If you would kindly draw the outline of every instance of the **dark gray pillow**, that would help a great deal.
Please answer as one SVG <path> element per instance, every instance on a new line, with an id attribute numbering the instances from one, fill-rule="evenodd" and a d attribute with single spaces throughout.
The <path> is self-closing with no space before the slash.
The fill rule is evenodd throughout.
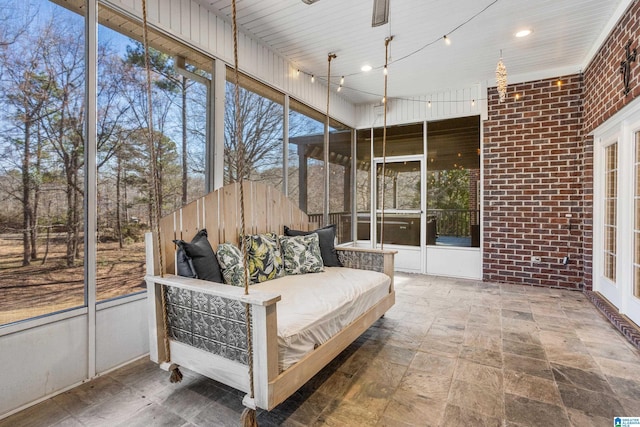
<path id="1" fill-rule="evenodd" d="M 178 247 L 176 255 L 177 260 L 176 269 L 178 275 L 180 276 L 194 278 L 198 278 L 197 274 L 193 265 L 193 262 L 191 258 L 187 256 L 182 246 L 176 242 L 180 241 L 175 240 L 176 244 L 178 244 Z"/>
<path id="2" fill-rule="evenodd" d="M 199 279 L 220 283 L 224 283 L 218 262 L 214 252 L 207 238 L 207 233 L 206 229 L 201 229 L 194 237 L 190 243 L 180 240 L 174 240 L 178 247 L 183 249 L 187 257 L 191 259 L 193 267 Z"/>
<path id="3" fill-rule="evenodd" d="M 320 250 L 324 265 L 330 267 L 342 267 L 342 264 L 339 260 L 335 248 L 336 224 L 332 224 L 312 231 L 293 230 L 284 225 L 284 234 L 287 236 L 294 236 L 307 235 L 313 233 L 318 233 L 319 241 Z"/>

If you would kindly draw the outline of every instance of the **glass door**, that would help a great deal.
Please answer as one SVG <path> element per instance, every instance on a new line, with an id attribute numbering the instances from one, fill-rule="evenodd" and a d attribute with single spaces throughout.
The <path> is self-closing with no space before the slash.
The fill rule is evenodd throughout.
<path id="1" fill-rule="evenodd" d="M 423 174 L 422 165 L 422 156 L 405 156 L 401 157 L 388 158 L 384 166 L 381 159 L 375 160 L 375 198 L 376 214 L 372 222 L 371 233 L 378 248 L 382 240 L 387 245 L 411 246 L 419 249 L 421 245 L 423 222 L 422 178 Z"/>
<path id="2" fill-rule="evenodd" d="M 631 263 L 631 284 L 627 298 L 627 316 L 638 325 L 640 325 L 640 131 L 636 131 L 634 135 L 633 160 L 633 194 L 631 198 L 632 212 L 632 217 L 633 241 L 630 253 Z"/>
<path id="3" fill-rule="evenodd" d="M 599 290 L 609 301 L 617 307 L 620 307 L 621 298 L 620 291 L 617 284 L 617 267 L 618 259 L 617 242 L 618 220 L 617 216 L 618 206 L 618 144 L 617 140 L 605 146 L 603 154 L 603 180 L 604 184 L 602 193 L 601 202 L 603 208 L 601 240 L 599 247 L 601 263 L 601 273 L 599 278 L 600 282 Z"/>

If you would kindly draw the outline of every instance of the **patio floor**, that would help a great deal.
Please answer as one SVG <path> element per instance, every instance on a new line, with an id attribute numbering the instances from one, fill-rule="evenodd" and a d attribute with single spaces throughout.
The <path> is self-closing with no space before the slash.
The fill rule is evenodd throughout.
<path id="1" fill-rule="evenodd" d="M 271 412 L 259 412 L 260 426 L 570 426 L 611 426 L 617 416 L 640 416 L 640 351 L 627 341 L 581 292 L 398 273 L 396 277 L 397 303 L 389 312 L 300 390 Z M 168 374 L 145 358 L 0 421 L 0 426 L 237 426 L 242 409 L 241 394 L 221 384 L 185 370 L 183 383 L 169 384 Z"/>

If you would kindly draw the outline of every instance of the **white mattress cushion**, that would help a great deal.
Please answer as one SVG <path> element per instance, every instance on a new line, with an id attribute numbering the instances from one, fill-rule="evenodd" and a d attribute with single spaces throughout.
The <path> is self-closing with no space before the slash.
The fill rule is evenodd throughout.
<path id="1" fill-rule="evenodd" d="M 316 346 L 325 342 L 369 309 L 389 293 L 390 278 L 382 273 L 365 270 L 360 270 L 343 267 L 326 267 L 324 272 L 299 275 L 291 275 L 258 284 L 252 285 L 252 289 L 281 294 L 281 301 L 277 303 L 277 311 L 279 358 L 279 368 L 283 371 L 302 358 Z"/>

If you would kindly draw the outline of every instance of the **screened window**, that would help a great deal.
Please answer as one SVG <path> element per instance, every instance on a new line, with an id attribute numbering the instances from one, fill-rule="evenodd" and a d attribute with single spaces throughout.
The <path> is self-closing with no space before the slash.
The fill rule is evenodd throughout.
<path id="1" fill-rule="evenodd" d="M 617 151 L 618 145 L 615 143 L 605 147 L 605 179 L 604 202 L 605 211 L 604 216 L 604 245 L 603 249 L 604 255 L 604 276 L 615 282 L 616 278 L 616 248 L 617 226 L 617 178 L 618 174 Z"/>
<path id="2" fill-rule="evenodd" d="M 103 300 L 145 290 L 144 275 L 145 256 L 144 247 L 144 233 L 150 229 L 152 201 L 150 182 L 151 160 L 148 147 L 148 107 L 144 49 L 139 40 L 133 39 L 118 32 L 128 19 L 103 7 L 99 7 L 99 41 L 98 56 L 97 203 L 97 300 Z M 162 216 L 205 194 L 206 141 L 208 133 L 207 120 L 207 106 L 211 62 L 174 41 L 155 33 L 150 48 L 150 63 L 152 83 L 153 138 L 159 181 L 159 201 Z M 193 64 L 208 68 L 204 70 Z"/>
<path id="3" fill-rule="evenodd" d="M 85 167 L 84 163 L 85 121 L 85 18 L 76 11 L 69 10 L 49 1 L 4 1 L 0 10 L 0 148 L 0 250 L 2 261 L 0 268 L 0 325 L 79 306 L 85 305 L 83 260 L 84 242 L 84 189 Z"/>
<path id="4" fill-rule="evenodd" d="M 289 192 L 288 197 L 310 216 L 312 221 L 321 224 L 323 211 L 324 177 L 324 124 L 325 116 L 313 109 L 291 98 L 289 113 Z"/>
<path id="5" fill-rule="evenodd" d="M 370 222 L 369 220 L 371 208 L 371 169 L 372 165 L 371 152 L 371 129 L 363 129 L 357 131 L 356 148 L 356 186 L 355 190 L 357 223 L 357 240 L 370 240 Z"/>
<path id="6" fill-rule="evenodd" d="M 352 157 L 351 152 L 353 131 L 332 120 L 331 122 L 329 138 L 329 224 L 336 224 L 337 230 L 337 239 L 338 243 L 343 243 L 352 241 L 351 224 L 352 205 L 351 204 L 351 192 L 352 188 L 351 183 Z"/>
<path id="7" fill-rule="evenodd" d="M 427 203 L 427 245 L 435 245 L 478 247 L 480 243 L 479 207 L 480 169 L 480 116 L 474 116 L 427 123 L 427 153 L 426 157 L 427 179 L 426 185 Z"/>
<path id="8" fill-rule="evenodd" d="M 261 181 L 282 190 L 284 171 L 283 161 L 284 101 L 284 95 L 258 82 L 243 75 L 240 80 L 240 87 L 239 106 L 235 101 L 235 89 L 233 71 L 228 68 L 225 102 L 224 141 L 224 184 L 238 181 L 240 176 L 256 181 Z M 240 114 L 242 130 L 241 135 L 245 151 L 243 159 L 239 153 L 239 142 L 236 137 L 237 133 L 235 116 L 237 108 Z"/>

